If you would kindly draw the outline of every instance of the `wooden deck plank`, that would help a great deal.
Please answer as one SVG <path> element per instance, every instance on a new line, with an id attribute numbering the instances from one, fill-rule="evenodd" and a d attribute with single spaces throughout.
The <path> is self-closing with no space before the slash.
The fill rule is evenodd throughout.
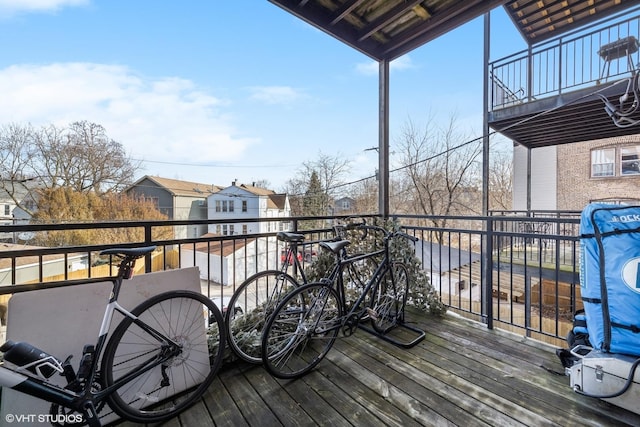
<path id="1" fill-rule="evenodd" d="M 268 395 L 269 391 L 256 391 L 239 368 L 231 366 L 226 373 L 223 378 L 226 389 L 234 401 L 243 417 L 249 425 L 264 425 L 277 426 L 282 425 L 276 416 L 272 411 L 264 411 L 265 403 L 262 398 L 262 394 Z"/>
<path id="2" fill-rule="evenodd" d="M 206 404 L 209 409 L 210 414 L 214 414 L 212 418 L 215 419 L 215 425 L 218 427 L 240 427 L 249 426 L 249 424 L 242 415 L 232 396 L 228 392 L 222 380 L 223 377 L 227 382 L 232 382 L 235 371 L 226 367 L 213 383 L 203 397 Z"/>
<path id="3" fill-rule="evenodd" d="M 528 371 L 520 370 L 517 366 L 504 370 L 505 364 L 499 358 L 477 357 L 473 354 L 468 355 L 463 353 L 459 348 L 451 347 L 432 339 L 429 335 L 424 345 L 429 349 L 421 353 L 421 357 L 427 362 L 446 366 L 458 375 L 472 382 L 476 386 L 498 396 L 505 396 L 511 403 L 528 408 L 537 413 L 542 413 L 546 419 L 553 423 L 562 424 L 566 421 L 567 415 L 580 416 L 581 412 L 569 401 L 563 396 L 566 392 L 566 383 L 553 385 L 543 379 L 535 385 L 527 380 L 529 376 Z M 537 377 L 556 377 L 558 376 L 540 368 Z M 584 425 L 601 425 L 602 420 L 585 420 Z M 565 391 L 565 393 L 549 393 L 547 385 Z"/>
<path id="4" fill-rule="evenodd" d="M 282 425 L 294 425 L 310 418 L 300 403 L 296 398 L 292 397 L 292 390 L 283 386 L 260 366 L 246 365 L 242 370 L 243 374 L 253 387 L 260 395 L 267 406 L 274 414 Z M 309 422 L 309 425 L 315 425 L 315 423 Z"/>
<path id="5" fill-rule="evenodd" d="M 383 398 L 391 403 L 411 418 L 413 423 L 418 423 L 422 425 L 455 425 L 428 405 L 429 401 L 426 396 L 430 394 L 427 390 L 417 385 L 405 377 L 398 375 L 393 375 L 393 370 L 377 363 L 367 363 L 371 360 L 361 353 L 354 359 L 353 353 L 347 355 L 338 347 L 329 353 L 327 357 L 344 368 L 348 375 L 354 376 L 368 388 L 365 398 L 372 400 Z M 418 393 L 417 388 L 421 389 Z"/>
<path id="6" fill-rule="evenodd" d="M 419 344 L 409 349 L 394 346 L 364 331 L 358 331 L 353 336 L 339 339 L 327 356 L 311 373 L 297 380 L 287 381 L 273 379 L 262 367 L 236 363 L 226 365 L 204 398 L 204 404 L 198 404 L 179 417 L 180 426 L 192 425 L 199 420 L 199 425 L 233 426 L 382 425 L 392 426 L 435 425 L 450 426 L 517 425 L 600 426 L 640 425 L 640 416 L 604 401 L 579 395 L 569 388 L 569 378 L 551 371 L 563 372 L 554 347 L 500 331 L 489 330 L 483 325 L 452 316 L 440 319 L 419 314 L 409 318 L 427 331 L 426 338 Z"/>
<path id="7" fill-rule="evenodd" d="M 500 372 L 506 372 L 505 380 L 512 378 L 519 378 L 527 383 L 520 388 L 530 390 L 532 385 L 540 389 L 539 393 L 546 395 L 545 399 L 550 399 L 562 414 L 572 413 L 577 417 L 583 418 L 582 425 L 605 425 L 615 421 L 621 424 L 640 425 L 640 416 L 624 410 L 612 411 L 610 403 L 597 399 L 589 399 L 570 390 L 568 377 L 551 373 L 548 369 L 560 373 L 564 371 L 555 353 L 555 347 L 532 340 L 516 339 L 511 334 L 498 331 L 490 331 L 473 322 L 444 320 L 444 322 L 431 324 L 434 329 L 440 328 L 438 335 L 442 338 L 441 343 L 450 348 L 456 336 L 464 339 L 462 349 L 471 343 L 481 343 L 479 349 L 485 354 L 492 355 L 493 362 L 489 365 L 484 365 L 481 369 L 501 368 Z"/>
<path id="8" fill-rule="evenodd" d="M 351 373 L 344 370 L 340 365 L 335 363 L 332 357 L 326 357 L 328 363 L 322 363 L 317 367 L 317 371 L 323 375 L 331 379 L 336 388 L 340 389 L 347 396 L 359 405 L 352 405 L 348 413 L 359 411 L 360 406 L 364 408 L 374 420 L 380 421 L 370 425 L 386 425 L 391 426 L 406 425 L 410 425 L 414 422 L 412 418 L 396 406 L 384 396 L 378 394 L 372 395 L 370 389 L 359 380 L 359 376 L 355 376 Z M 356 368 L 360 370 L 366 370 L 366 368 L 360 367 Z M 353 425 L 369 425 L 356 423 Z M 354 421 L 358 422 L 358 417 Z"/>
<path id="9" fill-rule="evenodd" d="M 376 413 L 372 412 L 373 402 L 369 399 L 365 399 L 362 393 L 357 400 L 352 396 L 353 388 L 346 391 L 339 387 L 344 383 L 346 378 L 352 378 L 343 371 L 339 367 L 326 358 L 327 363 L 323 364 L 322 369 L 318 369 L 303 378 L 304 383 L 309 387 L 317 391 L 324 401 L 339 413 L 344 414 L 352 425 L 359 426 L 365 425 L 369 426 L 385 424 Z"/>
<path id="10" fill-rule="evenodd" d="M 454 370 L 449 370 L 449 366 L 458 367 L 450 364 L 444 359 L 437 363 L 427 363 L 422 358 L 392 346 L 387 347 L 377 343 L 374 338 L 368 340 L 362 340 L 353 344 L 373 359 L 371 363 L 376 366 L 382 364 L 393 369 L 428 389 L 433 395 L 428 404 L 439 412 L 443 416 L 458 423 L 466 425 L 479 425 L 483 423 L 494 426 L 539 425 L 545 420 L 535 419 L 533 423 L 528 423 L 526 418 L 536 418 L 533 414 L 523 413 L 512 415 L 501 409 L 504 403 L 496 395 L 488 394 L 486 396 L 474 397 L 483 392 L 465 378 L 457 375 Z M 463 419 L 466 415 L 470 419 Z M 415 393 L 421 393 L 418 389 Z M 478 401 L 484 404 L 478 405 Z M 425 398 L 423 393 L 421 399 Z"/>

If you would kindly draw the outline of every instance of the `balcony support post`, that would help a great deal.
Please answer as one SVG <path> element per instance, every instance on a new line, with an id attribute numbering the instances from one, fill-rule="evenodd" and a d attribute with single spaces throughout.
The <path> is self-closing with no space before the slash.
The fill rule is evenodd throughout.
<path id="1" fill-rule="evenodd" d="M 379 60 L 379 132 L 378 153 L 379 157 L 378 180 L 378 213 L 385 219 L 389 217 L 389 81 L 390 77 L 389 68 L 389 60 Z"/>
<path id="2" fill-rule="evenodd" d="M 493 222 L 488 215 L 490 207 L 489 202 L 489 129 L 488 121 L 489 101 L 489 74 L 488 74 L 490 54 L 490 11 L 484 14 L 484 78 L 483 100 L 484 104 L 483 123 L 483 151 L 482 174 L 482 214 L 486 218 L 484 222 L 485 232 L 483 236 L 484 240 L 482 247 L 485 249 L 482 255 L 484 259 L 482 263 L 485 269 L 483 272 L 485 286 L 485 291 L 482 295 L 482 302 L 481 306 L 482 316 L 489 329 L 493 329 L 492 278 L 492 272 L 493 268 L 492 261 L 492 238 Z"/>

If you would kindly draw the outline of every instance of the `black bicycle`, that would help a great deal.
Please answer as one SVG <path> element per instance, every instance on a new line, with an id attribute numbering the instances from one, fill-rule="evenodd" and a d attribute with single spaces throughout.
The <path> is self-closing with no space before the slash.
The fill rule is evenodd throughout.
<path id="1" fill-rule="evenodd" d="M 105 311 L 96 345 L 85 345 L 82 357 L 76 369 L 72 366 L 70 355 L 64 362 L 24 342 L 8 341 L 0 347 L 0 351 L 4 352 L 4 362 L 0 367 L 0 385 L 51 402 L 51 415 L 72 417 L 74 421 L 94 427 L 101 426 L 105 402 L 123 419 L 140 423 L 160 422 L 173 417 L 197 401 L 204 393 L 213 380 L 222 363 L 225 339 L 224 321 L 220 311 L 213 302 L 200 293 L 184 290 L 173 290 L 153 296 L 130 311 L 118 304 L 118 297 L 123 281 L 132 277 L 135 261 L 153 251 L 156 247 L 106 249 L 100 253 L 119 262 L 117 275 L 110 278 L 113 286 Z M 67 385 L 62 387 L 47 381 L 56 373 L 65 376 Z M 109 333 L 115 311 L 124 317 L 113 331 Z"/>
<path id="2" fill-rule="evenodd" d="M 228 303 L 225 317 L 226 331 L 230 348 L 241 359 L 249 363 L 258 364 L 262 362 L 261 340 L 263 328 L 267 319 L 283 296 L 300 285 L 308 282 L 304 268 L 314 262 L 317 256 L 316 249 L 320 242 L 331 241 L 336 239 L 306 241 L 303 234 L 288 232 L 278 232 L 276 236 L 278 240 L 286 244 L 281 253 L 281 265 L 280 269 L 267 270 L 259 272 L 249 277 L 236 289 Z M 348 226 L 334 226 L 333 232 L 335 236 L 342 235 Z"/>
<path id="3" fill-rule="evenodd" d="M 367 254 L 347 256 L 344 250 L 351 243 L 347 240 L 320 243 L 320 246 L 334 253 L 336 257 L 336 264 L 326 279 L 301 286 L 284 297 L 266 323 L 262 338 L 262 360 L 266 369 L 277 378 L 298 378 L 313 369 L 330 350 L 340 330 L 347 336 L 353 334 L 362 320 L 367 318 L 377 333 L 385 334 L 404 322 L 404 311 L 408 293 L 409 277 L 407 269 L 403 263 L 393 260 L 390 251 L 390 246 L 395 239 L 401 238 L 416 242 L 416 238 L 400 231 L 390 232 L 379 226 L 365 225 L 362 230 L 383 233 L 383 247 Z M 374 272 L 368 277 L 353 277 L 353 271 L 364 271 L 349 267 L 380 257 Z M 358 295 L 353 303 L 348 304 L 348 296 L 356 291 Z"/>

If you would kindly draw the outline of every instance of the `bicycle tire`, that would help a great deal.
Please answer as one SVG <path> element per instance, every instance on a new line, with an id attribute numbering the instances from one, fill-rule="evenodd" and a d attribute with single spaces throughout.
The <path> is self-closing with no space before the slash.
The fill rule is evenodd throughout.
<path id="1" fill-rule="evenodd" d="M 163 421 L 173 417 L 200 399 L 213 380 L 222 363 L 225 347 L 224 320 L 220 311 L 212 301 L 201 294 L 185 290 L 175 290 L 153 296 L 136 307 L 130 312 L 144 323 L 182 345 L 182 351 L 180 355 L 135 377 L 108 396 L 109 405 L 118 415 L 127 420 L 142 423 Z M 160 342 L 142 329 L 130 317 L 126 317 L 115 329 L 105 349 L 101 368 L 106 388 L 129 372 L 140 370 L 141 357 L 148 359 L 154 355 L 159 356 L 163 349 Z M 162 384 L 163 375 L 168 384 Z"/>
<path id="2" fill-rule="evenodd" d="M 225 315 L 226 334 L 230 348 L 239 358 L 249 363 L 256 364 L 262 363 L 261 344 L 262 332 L 267 319 L 277 306 L 280 300 L 290 291 L 298 287 L 298 282 L 291 276 L 278 270 L 267 270 L 253 275 L 246 280 L 238 287 L 229 301 Z"/>
<path id="3" fill-rule="evenodd" d="M 373 296 L 371 300 L 371 310 L 373 314 L 371 318 L 373 328 L 377 333 L 385 334 L 404 321 L 404 311 L 407 299 L 409 282 L 408 273 L 406 266 L 399 262 L 392 262 L 381 276 L 373 292 Z"/>
<path id="4" fill-rule="evenodd" d="M 343 313 L 343 308 L 337 292 L 332 286 L 322 283 L 311 283 L 301 286 L 287 295 L 280 303 L 265 326 L 262 339 L 262 360 L 267 371 L 277 378 L 286 379 L 298 378 L 312 370 L 324 357 L 331 348 L 338 334 Z"/>

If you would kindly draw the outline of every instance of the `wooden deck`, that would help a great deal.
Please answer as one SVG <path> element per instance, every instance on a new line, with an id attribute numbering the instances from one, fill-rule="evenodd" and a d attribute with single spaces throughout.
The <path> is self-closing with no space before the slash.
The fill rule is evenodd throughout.
<path id="1" fill-rule="evenodd" d="M 640 416 L 600 400 L 587 398 L 574 393 L 569 386 L 569 378 L 549 371 L 563 372 L 552 347 L 502 332 L 488 330 L 482 325 L 451 316 L 441 319 L 424 317 L 414 324 L 427 331 L 426 339 L 410 350 L 396 347 L 364 331 L 357 331 L 355 335 L 338 340 L 328 355 L 313 372 L 298 380 L 284 381 L 274 379 L 261 366 L 251 366 L 236 362 L 226 365 L 202 401 L 165 426 L 314 426 L 412 426 L 416 425 L 505 426 L 603 426 L 640 425 Z"/>

